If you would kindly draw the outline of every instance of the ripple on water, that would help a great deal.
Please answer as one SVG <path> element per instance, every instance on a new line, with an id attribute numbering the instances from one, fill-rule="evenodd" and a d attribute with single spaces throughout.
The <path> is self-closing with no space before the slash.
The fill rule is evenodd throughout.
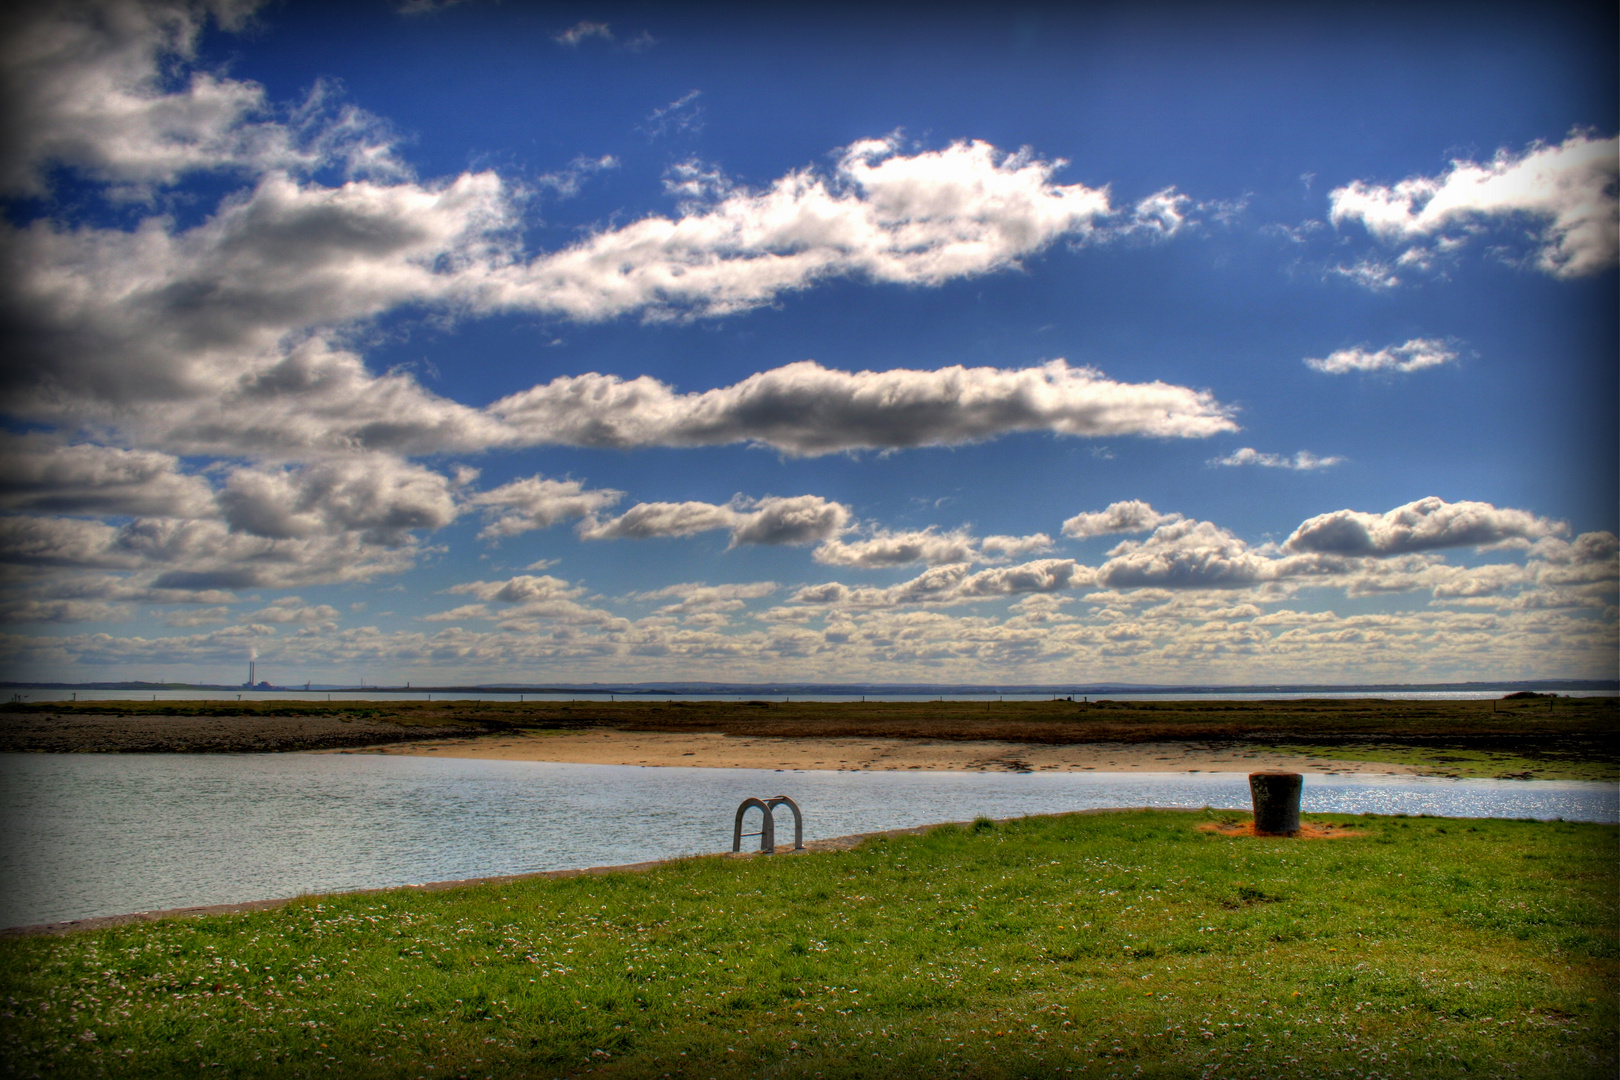
<path id="1" fill-rule="evenodd" d="M 637 767 L 365 755 L 28 755 L 0 755 L 0 814 L 7 825 L 0 843 L 0 926 L 460 878 L 633 862 L 728 849 L 733 812 L 743 797 L 791 794 L 806 811 L 806 840 L 947 821 L 1121 806 L 1247 807 L 1247 778 L 1237 773 L 1062 773 L 836 772 Z M 1308 776 L 1303 805 L 1307 811 L 1617 820 L 1617 788 L 1613 784 L 1313 775 Z"/>

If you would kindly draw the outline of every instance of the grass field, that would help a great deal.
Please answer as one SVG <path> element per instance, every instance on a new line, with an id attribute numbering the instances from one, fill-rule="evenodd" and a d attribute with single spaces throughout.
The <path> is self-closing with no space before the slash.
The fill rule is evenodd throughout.
<path id="1" fill-rule="evenodd" d="M 304 899 L 277 910 L 0 942 L 4 1074 L 13 1076 L 740 1077 L 1352 1076 L 1613 1078 L 1617 1067 L 1617 962 L 1620 956 L 1620 848 L 1615 827 L 1584 824 L 1311 815 L 1350 826 L 1361 835 L 1324 841 L 1236 838 L 1199 831 L 1220 813 L 1135 812 L 989 822 L 867 842 L 853 851 L 676 861 L 646 872 L 512 882 L 433 893 L 402 891 Z"/>

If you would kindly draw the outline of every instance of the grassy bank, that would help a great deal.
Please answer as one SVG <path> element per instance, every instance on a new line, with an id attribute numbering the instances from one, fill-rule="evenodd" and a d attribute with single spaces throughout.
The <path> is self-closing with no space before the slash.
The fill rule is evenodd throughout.
<path id="1" fill-rule="evenodd" d="M 770 858 L 683 860 L 648 872 L 488 885 L 440 893 L 397 892 L 301 900 L 280 910 L 0 942 L 4 1072 L 22 1076 L 324 1076 L 1007 1076 L 1614 1076 L 1620 868 L 1614 827 L 1560 823 L 1312 816 L 1353 826 L 1361 836 L 1314 842 L 1233 838 L 1197 830 L 1220 814 L 1137 813 L 1026 819 L 869 842 L 853 851 Z"/>

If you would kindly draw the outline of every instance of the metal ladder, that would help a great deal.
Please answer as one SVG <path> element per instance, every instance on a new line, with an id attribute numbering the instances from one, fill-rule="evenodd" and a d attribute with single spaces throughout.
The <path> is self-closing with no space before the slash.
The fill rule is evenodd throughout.
<path id="1" fill-rule="evenodd" d="M 742 802 L 735 814 L 733 852 L 740 852 L 743 836 L 761 836 L 761 854 L 773 854 L 775 850 L 775 835 L 774 808 L 784 804 L 791 809 L 794 819 L 794 850 L 804 850 L 802 813 L 794 800 L 784 795 L 767 799 L 749 798 Z M 762 827 L 760 833 L 742 833 L 745 813 L 756 806 L 763 814 Z"/>

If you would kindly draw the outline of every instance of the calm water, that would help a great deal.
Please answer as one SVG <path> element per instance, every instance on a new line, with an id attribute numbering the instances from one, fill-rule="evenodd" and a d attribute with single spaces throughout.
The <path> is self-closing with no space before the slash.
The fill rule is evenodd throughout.
<path id="1" fill-rule="evenodd" d="M 1121 806 L 1247 807 L 1249 794 L 1243 774 L 1121 773 L 1038 774 L 773 772 L 763 770 L 625 767 L 361 755 L 0 755 L 0 927 L 127 912 L 552 869 L 605 865 L 729 849 L 734 808 L 745 797 L 790 794 L 806 812 L 806 840 L 954 820 Z M 1616 821 L 1620 816 L 1615 785 L 1562 782 L 1484 781 L 1310 775 L 1303 795 L 1306 810 Z M 778 821 L 791 839 L 790 815 L 783 810 Z"/>

